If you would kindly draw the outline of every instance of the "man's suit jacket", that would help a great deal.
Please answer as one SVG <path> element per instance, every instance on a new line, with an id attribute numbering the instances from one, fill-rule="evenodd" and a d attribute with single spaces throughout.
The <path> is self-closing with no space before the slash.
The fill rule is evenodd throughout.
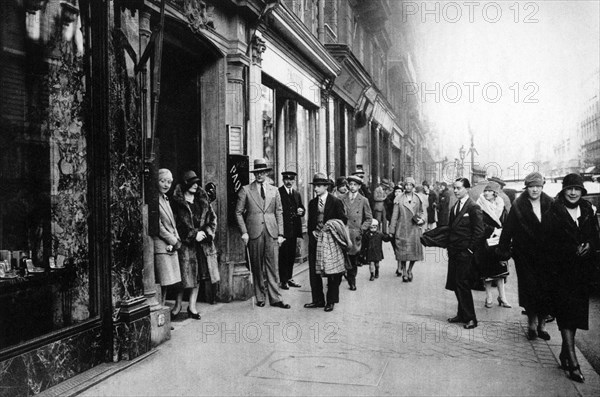
<path id="1" fill-rule="evenodd" d="M 154 253 L 167 253 L 171 254 L 175 251 L 167 252 L 166 247 L 169 245 L 176 246 L 180 239 L 176 227 L 175 219 L 169 202 L 161 195 L 159 198 L 159 236 L 154 237 Z"/>
<path id="2" fill-rule="evenodd" d="M 301 217 L 297 215 L 297 209 L 300 208 L 305 209 L 302 203 L 301 197 L 298 191 L 292 189 L 292 195 L 290 196 L 284 185 L 279 188 L 283 211 L 283 220 L 284 224 L 283 229 L 283 234 L 285 238 L 302 237 L 302 224 Z"/>
<path id="3" fill-rule="evenodd" d="M 347 213 L 348 221 L 348 226 L 351 239 L 353 243 L 353 248 L 347 253 L 350 255 L 355 255 L 360 252 L 363 232 L 366 232 L 369 228 L 373 219 L 371 210 L 368 199 L 358 193 L 352 202 L 350 198 L 350 192 L 341 198 Z"/>
<path id="4" fill-rule="evenodd" d="M 348 220 L 344 206 L 340 199 L 336 198 L 332 194 L 328 194 L 324 207 L 324 216 L 323 223 L 325 223 L 331 219 L 338 219 L 342 220 L 344 224 L 347 224 Z M 311 240 L 316 241 L 312 232 L 316 230 L 317 226 L 318 208 L 318 202 L 319 198 L 315 197 L 309 202 L 308 211 L 308 221 L 307 228 L 310 241 Z"/>
<path id="5" fill-rule="evenodd" d="M 271 238 L 276 238 L 283 233 L 283 216 L 281 199 L 277 188 L 265 182 L 263 185 L 265 192 L 265 199 L 263 200 L 261 196 L 259 184 L 255 181 L 250 184 L 242 187 L 238 194 L 238 201 L 236 207 L 236 218 L 242 234 L 248 233 L 250 239 L 254 239 L 260 236 L 265 226 Z"/>
<path id="6" fill-rule="evenodd" d="M 455 207 L 450 208 L 449 224 L 450 228 L 448 247 L 449 250 L 470 250 L 474 253 L 484 236 L 484 228 L 481 208 L 469 197 L 458 214 L 459 215 L 455 215 Z"/>

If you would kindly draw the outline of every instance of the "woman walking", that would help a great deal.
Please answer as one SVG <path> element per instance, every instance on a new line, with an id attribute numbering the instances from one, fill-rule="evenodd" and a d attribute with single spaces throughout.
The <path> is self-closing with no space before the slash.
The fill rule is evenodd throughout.
<path id="1" fill-rule="evenodd" d="M 499 295 L 497 299 L 500 306 L 507 308 L 513 307 L 507 301 L 505 293 L 505 279 L 509 274 L 507 261 L 500 261 L 494 250 L 486 247 L 481 247 L 476 253 L 480 274 L 484 281 L 486 293 L 485 307 L 489 308 L 493 305 L 492 294 L 492 283 L 495 282 L 498 290 Z M 493 236 L 499 236 L 507 215 L 503 199 L 498 196 L 500 185 L 495 182 L 491 182 L 485 186 L 484 191 L 480 196 L 476 203 L 481 207 L 483 215 L 484 233 L 484 238 L 488 239 Z"/>
<path id="2" fill-rule="evenodd" d="M 398 262 L 398 267 L 396 273 L 397 277 L 401 275 L 404 282 L 411 282 L 413 278 L 412 268 L 415 262 L 423 260 L 423 247 L 420 240 L 422 230 L 421 228 L 425 223 L 423 219 L 424 215 L 423 210 L 423 204 L 419 195 L 414 192 L 415 184 L 414 178 L 408 177 L 405 182 L 405 191 L 394 199 L 394 204 L 389 231 L 389 235 L 395 242 L 395 255 Z M 406 262 L 409 262 L 409 267 L 407 272 L 406 266 Z"/>
<path id="3" fill-rule="evenodd" d="M 568 173 L 563 180 L 563 188 L 556 198 L 543 222 L 543 227 L 547 237 L 548 259 L 552 267 L 553 278 L 555 282 L 552 291 L 554 313 L 562 338 L 562 349 L 559 357 L 563 369 L 569 370 L 570 379 L 583 383 L 584 379 L 575 352 L 575 336 L 577 329 L 588 330 L 589 302 L 589 286 L 593 268 L 599 259 L 596 252 L 600 247 L 599 228 L 594 207 L 581 197 L 587 194 L 581 175 Z"/>
<path id="4" fill-rule="evenodd" d="M 552 198 L 543 192 L 544 178 L 539 172 L 533 172 L 525 177 L 525 190 L 515 201 L 509 213 L 502 232 L 497 252 L 502 259 L 508 260 L 511 251 L 514 259 L 518 280 L 518 293 L 520 305 L 525 308 L 528 318 L 528 339 L 532 340 L 538 337 L 545 340 L 549 340 L 550 336 L 545 330 L 545 317 L 550 312 L 548 291 L 549 287 L 548 266 L 545 259 L 547 247 L 544 243 L 542 227 L 542 220 L 552 204 Z"/>
<path id="5" fill-rule="evenodd" d="M 210 280 L 211 272 L 209 268 L 209 257 L 216 253 L 211 249 L 216 229 L 216 215 L 209 204 L 207 194 L 199 185 L 200 180 L 194 171 L 188 171 L 184 173 L 183 183 L 177 185 L 173 197 L 173 207 L 178 231 L 182 241 L 182 245 L 179 251 L 179 261 L 181 273 L 182 287 L 178 293 L 176 303 L 172 311 L 174 317 L 181 311 L 184 289 L 189 289 L 189 305 L 187 310 L 189 317 L 200 320 L 200 315 L 195 308 L 199 290 L 199 280 L 206 282 Z"/>

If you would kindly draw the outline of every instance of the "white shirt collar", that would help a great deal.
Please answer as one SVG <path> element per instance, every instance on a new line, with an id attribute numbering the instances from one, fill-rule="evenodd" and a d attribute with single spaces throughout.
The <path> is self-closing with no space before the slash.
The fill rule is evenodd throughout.
<path id="1" fill-rule="evenodd" d="M 328 193 L 326 190 L 325 193 L 323 195 L 319 196 L 320 200 L 322 197 L 324 204 L 326 200 L 327 199 Z"/>
<path id="2" fill-rule="evenodd" d="M 461 209 L 462 207 L 466 202 L 469 198 L 469 195 L 467 195 L 461 199 L 460 198 L 461 205 L 460 203 Z"/>

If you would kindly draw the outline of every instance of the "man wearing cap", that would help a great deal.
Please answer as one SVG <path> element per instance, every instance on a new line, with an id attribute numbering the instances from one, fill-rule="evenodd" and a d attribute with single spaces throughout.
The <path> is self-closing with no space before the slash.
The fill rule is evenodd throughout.
<path id="1" fill-rule="evenodd" d="M 475 164 L 472 169 L 473 181 L 472 187 L 469 192 L 469 196 L 472 200 L 476 202 L 483 192 L 489 181 L 490 180 L 486 179 L 487 171 L 483 168 Z M 497 196 L 503 199 L 507 212 L 510 211 L 511 202 L 507 195 L 501 189 Z"/>
<path id="2" fill-rule="evenodd" d="M 291 305 L 283 303 L 279 287 L 278 262 L 278 254 L 279 246 L 284 242 L 283 231 L 283 212 L 280 194 L 277 188 L 266 182 L 267 172 L 271 170 L 265 159 L 255 159 L 254 164 L 254 169 L 249 171 L 255 174 L 255 181 L 245 186 L 239 191 L 236 209 L 236 218 L 242 234 L 241 238 L 248 248 L 254 283 L 254 288 L 258 306 L 263 307 L 268 294 L 271 306 L 289 309 Z"/>
<path id="3" fill-rule="evenodd" d="M 357 169 L 356 171 L 352 173 L 352 176 L 355 176 L 361 179 L 361 184 L 359 192 L 365 197 L 369 200 L 371 199 L 371 192 L 368 186 L 368 182 L 366 178 L 365 177 L 365 171 L 362 169 Z"/>
<path id="4" fill-rule="evenodd" d="M 349 257 L 353 268 L 347 271 L 347 278 L 350 290 L 356 291 L 357 259 L 361 249 L 362 235 L 369 229 L 373 217 L 369 203 L 367 198 L 358 193 L 363 181 L 358 177 L 353 175 L 347 178 L 349 191 L 341 200 L 344 205 L 348 218 L 348 226 L 353 246 L 348 252 Z"/>
<path id="5" fill-rule="evenodd" d="M 294 181 L 297 175 L 295 172 L 291 171 L 282 171 L 283 185 L 279 189 L 283 211 L 283 235 L 285 239 L 279 250 L 279 266 L 280 288 L 286 290 L 290 287 L 302 287 L 292 279 L 293 274 L 293 270 L 296 254 L 296 245 L 298 237 L 302 238 L 302 222 L 301 218 L 305 213 L 305 209 L 302 203 L 301 197 L 298 191 L 293 189 Z"/>
<path id="6" fill-rule="evenodd" d="M 339 287 L 343 273 L 327 275 L 328 284 L 326 297 L 323 291 L 323 286 L 322 275 L 317 273 L 316 265 L 317 249 L 317 238 L 324 224 L 331 219 L 340 219 L 345 225 L 348 219 L 343 204 L 339 199 L 328 193 L 328 188 L 331 183 L 327 176 L 323 173 L 316 173 L 313 178 L 312 184 L 316 195 L 308 204 L 308 219 L 307 226 L 309 241 L 309 275 L 312 298 L 312 302 L 305 304 L 304 308 L 325 308 L 325 311 L 332 311 L 335 303 L 339 303 Z"/>

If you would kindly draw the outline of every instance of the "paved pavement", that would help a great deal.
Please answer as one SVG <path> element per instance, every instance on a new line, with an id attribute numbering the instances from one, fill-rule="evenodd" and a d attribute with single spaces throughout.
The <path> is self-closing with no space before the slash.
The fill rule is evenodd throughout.
<path id="1" fill-rule="evenodd" d="M 447 323 L 446 319 L 457 313 L 454 293 L 444 290 L 447 263 L 444 250 L 426 249 L 426 261 L 415 264 L 413 283 L 406 283 L 394 275 L 395 263 L 390 245 L 385 243 L 380 279 L 370 282 L 368 268 L 360 267 L 356 292 L 348 290 L 346 281 L 342 283 L 340 301 L 333 312 L 327 313 L 320 309 L 303 309 L 303 304 L 311 300 L 306 270 L 294 278 L 304 287 L 283 292 L 285 299 L 293 307 L 289 310 L 270 307 L 253 307 L 251 301 L 199 306 L 203 316 L 201 322 L 189 319 L 175 323 L 172 339 L 159 347 L 156 353 L 83 392 L 83 396 L 244 395 L 390 395 L 517 396 L 600 396 L 600 378 L 580 353 L 579 357 L 587 383 L 579 384 L 570 380 L 558 366 L 560 335 L 554 322 L 547 326 L 552 338 L 548 343 L 542 340 L 528 341 L 525 336 L 526 320 L 517 304 L 517 279 L 513 268 L 507 284 L 508 299 L 514 306 L 511 310 L 497 306 L 487 309 L 483 307 L 485 292 L 473 291 L 480 327 L 468 331 L 459 326 Z"/>

